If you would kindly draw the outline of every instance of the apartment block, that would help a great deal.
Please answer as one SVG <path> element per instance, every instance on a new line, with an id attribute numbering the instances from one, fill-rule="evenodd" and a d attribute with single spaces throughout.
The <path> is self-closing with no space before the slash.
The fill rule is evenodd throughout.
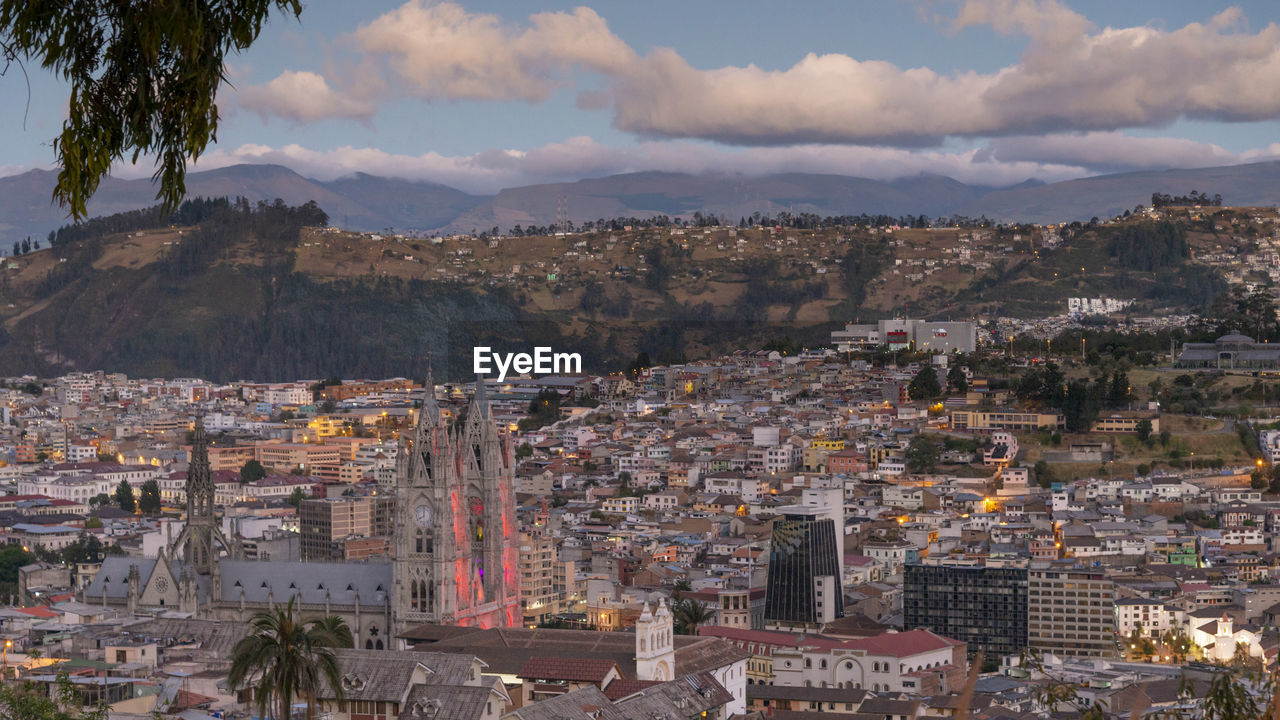
<path id="1" fill-rule="evenodd" d="M 348 497 L 310 498 L 303 501 L 299 508 L 299 522 L 301 538 L 301 556 L 303 561 L 320 561 L 354 559 L 382 553 L 386 545 L 377 543 L 354 543 L 349 549 L 347 540 L 358 538 L 385 538 L 391 536 L 394 511 L 394 499 L 387 496 L 374 496 Z"/>
<path id="2" fill-rule="evenodd" d="M 1040 652 L 1066 656 L 1110 657 L 1115 656 L 1117 644 L 1114 582 L 1100 569 L 1086 569 L 1053 563 L 1034 562 L 1028 574 L 1028 644 Z"/>

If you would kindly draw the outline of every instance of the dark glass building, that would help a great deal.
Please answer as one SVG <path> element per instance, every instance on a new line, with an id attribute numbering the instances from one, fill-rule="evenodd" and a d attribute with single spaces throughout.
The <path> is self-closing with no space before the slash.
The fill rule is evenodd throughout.
<path id="1" fill-rule="evenodd" d="M 939 634 L 968 643 L 971 653 L 982 649 L 989 657 L 1020 653 L 1028 645 L 1028 572 L 1027 568 L 932 564 L 913 564 L 905 566 L 903 595 L 904 629 L 925 628 Z"/>
<path id="2" fill-rule="evenodd" d="M 843 615 L 843 591 L 841 583 L 841 544 L 834 521 L 827 517 L 825 508 L 788 508 L 773 524 L 764 619 L 766 629 L 820 630 L 822 626 Z"/>

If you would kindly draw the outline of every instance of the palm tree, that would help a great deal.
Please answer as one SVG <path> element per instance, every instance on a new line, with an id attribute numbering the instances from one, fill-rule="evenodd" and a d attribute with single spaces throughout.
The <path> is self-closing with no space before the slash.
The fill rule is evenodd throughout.
<path id="1" fill-rule="evenodd" d="M 713 611 L 706 604 L 691 598 L 684 598 L 675 603 L 673 612 L 675 633 L 685 635 L 696 635 L 699 626 L 709 621 L 713 616 Z"/>
<path id="2" fill-rule="evenodd" d="M 306 699 L 308 720 L 312 717 L 322 678 L 341 701 L 342 695 L 339 668 L 333 648 L 352 648 L 353 640 L 350 628 L 338 617 L 330 616 L 304 623 L 295 615 L 295 601 L 292 597 L 286 606 L 258 613 L 251 619 L 251 633 L 237 643 L 228 675 L 229 684 L 236 689 L 253 688 L 253 698 L 260 716 L 267 719 L 268 708 L 275 702 L 272 715 L 277 720 L 289 720 L 292 702 L 296 698 Z"/>

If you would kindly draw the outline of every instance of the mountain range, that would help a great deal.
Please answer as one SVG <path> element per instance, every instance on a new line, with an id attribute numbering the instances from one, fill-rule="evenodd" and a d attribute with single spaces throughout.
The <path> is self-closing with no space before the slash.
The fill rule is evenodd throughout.
<path id="1" fill-rule="evenodd" d="M 822 216 L 867 214 L 989 217 L 996 220 L 1044 223 L 1107 217 L 1149 202 L 1152 192 L 1183 194 L 1191 190 L 1222 195 L 1227 205 L 1272 206 L 1280 199 L 1280 161 L 1244 165 L 1112 174 L 1046 184 L 1032 180 L 1005 189 L 971 185 L 940 175 L 922 175 L 886 181 L 840 175 L 792 173 L 757 176 L 644 172 L 504 189 L 493 195 L 475 195 L 441 184 L 358 173 L 329 181 L 314 180 L 280 165 L 237 165 L 187 175 L 188 194 L 195 197 L 243 196 L 255 201 L 281 199 L 294 206 L 313 199 L 329 214 L 332 223 L 348 229 L 453 232 L 554 224 L 561 206 L 573 222 L 603 218 L 712 213 L 736 220 L 753 214 L 812 213 Z M 34 170 L 0 179 L 0 248 L 28 236 L 40 238 L 67 221 L 64 211 L 50 202 L 56 175 L 52 170 Z M 155 189 L 150 180 L 106 178 L 88 206 L 92 217 L 154 205 Z"/>

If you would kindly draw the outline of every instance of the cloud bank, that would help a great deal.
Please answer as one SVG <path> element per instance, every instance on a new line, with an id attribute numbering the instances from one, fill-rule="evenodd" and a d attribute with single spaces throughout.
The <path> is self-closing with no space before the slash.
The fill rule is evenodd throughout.
<path id="1" fill-rule="evenodd" d="M 1018 63 L 990 72 L 943 73 L 839 54 L 808 54 L 790 68 L 769 71 L 752 65 L 697 69 L 671 48 L 657 48 L 641 55 L 610 30 L 606 21 L 591 8 L 533 14 L 519 25 L 445 1 L 411 0 L 353 32 L 352 39 L 367 71 L 381 74 L 370 85 L 386 87 L 386 98 L 404 93 L 428 101 L 544 101 L 558 88 L 577 89 L 581 108 L 612 110 L 614 126 L 642 138 L 695 139 L 740 146 L 834 144 L 939 147 L 949 138 L 978 138 L 1160 127 L 1177 120 L 1256 121 L 1280 118 L 1280 27 L 1272 24 L 1250 33 L 1238 8 L 1170 31 L 1153 27 L 1099 28 L 1056 0 L 966 0 L 946 22 L 952 33 L 979 25 L 1030 39 Z M 304 123 L 329 118 L 366 118 L 372 109 L 363 101 L 337 98 L 322 76 L 290 70 L 265 85 L 246 88 L 238 101 L 252 111 Z"/>
<path id="2" fill-rule="evenodd" d="M 1084 153 L 1098 163 L 1112 163 L 1119 169 L 1147 169 L 1170 166 L 1193 167 L 1280 158 L 1280 145 L 1245 153 L 1232 153 L 1216 146 L 1171 138 L 1131 138 L 1118 134 L 1098 134 L 1005 138 L 979 148 L 953 151 L 813 144 L 784 147 L 731 148 L 689 141 L 650 141 L 623 148 L 609 146 L 584 136 L 527 150 L 493 149 L 469 155 L 448 155 L 432 152 L 419 155 L 393 154 L 374 148 L 343 147 L 321 151 L 290 144 L 285 146 L 246 145 L 230 150 L 218 148 L 201 158 L 197 169 L 208 169 L 241 163 L 274 163 L 286 165 L 309 177 L 326 180 L 358 172 L 436 182 L 476 193 L 492 193 L 506 187 L 653 170 L 695 173 L 721 173 L 751 175 L 792 172 L 837 174 L 887 180 L 922 174 L 941 174 L 967 183 L 1003 187 L 1034 178 L 1051 182 L 1096 174 L 1092 168 L 1075 162 L 1075 157 Z"/>

